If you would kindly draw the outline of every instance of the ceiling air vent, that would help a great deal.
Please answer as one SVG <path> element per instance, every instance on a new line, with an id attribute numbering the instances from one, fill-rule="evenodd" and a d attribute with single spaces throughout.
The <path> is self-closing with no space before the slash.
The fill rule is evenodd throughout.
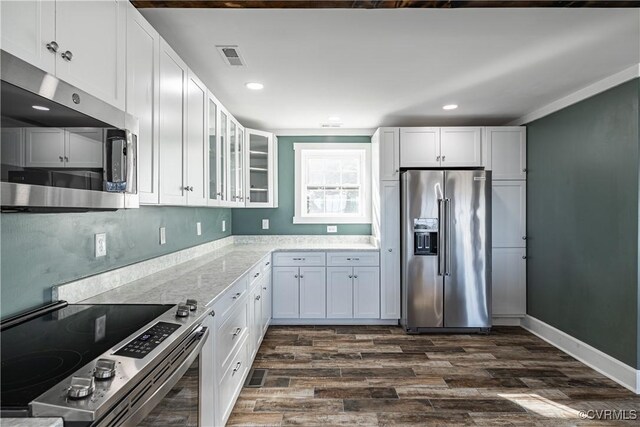
<path id="1" fill-rule="evenodd" d="M 322 123 L 320 124 L 322 128 L 340 128 L 342 125 L 342 123 L 331 122 L 329 123 Z"/>
<path id="2" fill-rule="evenodd" d="M 239 51 L 237 46 L 228 45 L 222 46 L 218 45 L 216 47 L 220 53 L 226 64 L 233 67 L 242 67 L 247 66 Z"/>

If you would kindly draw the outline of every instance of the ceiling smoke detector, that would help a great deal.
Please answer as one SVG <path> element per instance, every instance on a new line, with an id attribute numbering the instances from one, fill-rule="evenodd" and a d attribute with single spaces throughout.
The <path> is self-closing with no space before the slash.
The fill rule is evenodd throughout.
<path id="1" fill-rule="evenodd" d="M 246 63 L 243 58 L 237 46 L 235 45 L 216 45 L 217 50 L 218 50 L 226 64 L 232 67 L 245 67 Z"/>

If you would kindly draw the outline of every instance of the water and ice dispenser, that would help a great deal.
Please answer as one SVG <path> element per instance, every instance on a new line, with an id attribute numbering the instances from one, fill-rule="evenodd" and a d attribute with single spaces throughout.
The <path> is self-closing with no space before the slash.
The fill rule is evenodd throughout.
<path id="1" fill-rule="evenodd" d="M 414 255 L 429 256 L 434 256 L 438 254 L 438 218 L 414 218 Z"/>

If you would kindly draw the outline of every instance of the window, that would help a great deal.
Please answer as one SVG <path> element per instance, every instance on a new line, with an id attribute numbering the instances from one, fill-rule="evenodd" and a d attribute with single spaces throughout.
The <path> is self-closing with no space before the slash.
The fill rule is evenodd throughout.
<path id="1" fill-rule="evenodd" d="M 362 143 L 295 143 L 295 210 L 294 223 L 311 223 L 315 224 L 334 223 L 371 223 L 370 144 Z"/>

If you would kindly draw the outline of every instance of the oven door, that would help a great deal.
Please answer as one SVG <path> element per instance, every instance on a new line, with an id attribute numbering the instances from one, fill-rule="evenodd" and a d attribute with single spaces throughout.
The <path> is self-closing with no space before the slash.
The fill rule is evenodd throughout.
<path id="1" fill-rule="evenodd" d="M 176 408 L 180 408 L 178 415 L 185 418 L 185 423 L 179 423 L 175 425 L 198 426 L 198 383 L 200 368 L 199 357 L 203 346 L 209 335 L 208 327 L 200 326 L 193 330 L 189 336 L 167 356 L 141 381 L 136 385 L 132 389 L 122 401 L 101 419 L 91 425 L 95 427 L 113 427 L 156 426 L 174 424 L 167 422 L 170 416 L 173 421 L 176 417 Z M 175 392 L 188 389 L 190 393 L 184 393 L 190 398 L 185 402 L 183 396 Z M 192 388 L 196 393 L 191 393 Z"/>

